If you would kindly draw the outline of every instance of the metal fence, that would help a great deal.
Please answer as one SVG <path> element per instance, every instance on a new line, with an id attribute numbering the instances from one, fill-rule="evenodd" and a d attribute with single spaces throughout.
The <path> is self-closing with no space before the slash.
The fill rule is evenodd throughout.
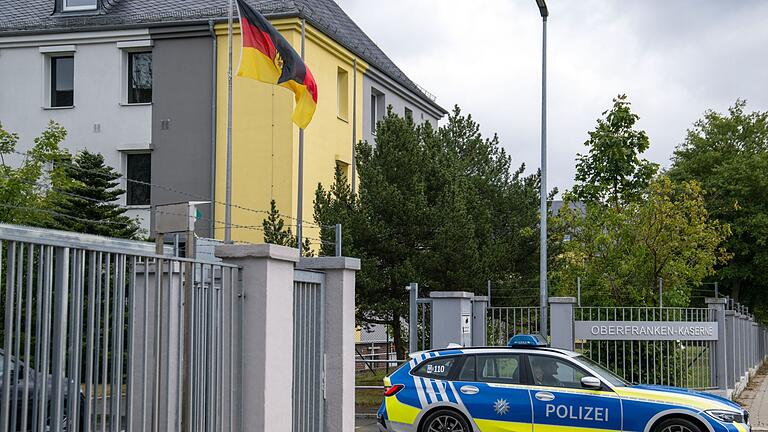
<path id="1" fill-rule="evenodd" d="M 716 388 L 715 359 L 715 340 L 686 340 L 682 337 L 677 340 L 638 340 L 628 336 L 614 340 L 604 340 L 580 339 L 575 340 L 576 350 L 618 374 L 629 382 L 701 389 Z M 715 310 L 706 308 L 656 308 L 634 307 L 577 307 L 574 311 L 576 321 L 629 323 L 638 322 L 670 322 L 683 323 L 716 322 Z"/>
<path id="2" fill-rule="evenodd" d="M 431 337 L 432 327 L 431 329 L 432 317 L 432 302 L 428 299 L 419 299 L 418 304 L 417 351 L 427 350 L 432 349 Z"/>
<path id="3" fill-rule="evenodd" d="M 295 270 L 294 275 L 294 319 L 293 342 L 294 357 L 293 362 L 293 432 L 322 432 L 324 428 L 325 392 L 325 352 L 324 347 L 325 279 L 323 273 Z"/>
<path id="4" fill-rule="evenodd" d="M 489 345 L 498 346 L 505 346 L 513 335 L 524 333 L 539 333 L 539 321 L 540 307 L 487 307 L 488 334 L 487 341 Z"/>
<path id="5" fill-rule="evenodd" d="M 0 430 L 33 431 L 163 431 L 167 430 L 220 431 L 237 429 L 239 367 L 233 354 L 233 333 L 238 311 L 238 268 L 230 265 L 156 255 L 141 243 L 2 225 L 0 229 L 0 312 L 2 347 L 0 402 Z"/>
<path id="6" fill-rule="evenodd" d="M 754 315 L 750 314 L 749 309 L 728 298 L 726 301 L 724 323 L 726 327 L 722 330 L 724 334 L 725 366 L 723 371 L 728 388 L 740 390 L 746 385 L 751 374 L 755 372 L 757 368 L 763 364 L 768 356 L 768 329 L 756 323 Z"/>

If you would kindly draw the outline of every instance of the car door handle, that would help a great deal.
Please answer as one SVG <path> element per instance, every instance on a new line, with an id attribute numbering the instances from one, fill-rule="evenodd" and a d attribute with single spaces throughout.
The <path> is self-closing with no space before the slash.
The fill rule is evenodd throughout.
<path id="1" fill-rule="evenodd" d="M 541 400 L 539 401 L 547 402 L 551 401 L 555 399 L 555 397 L 552 393 L 548 392 L 537 392 L 535 395 L 536 399 Z"/>
<path id="2" fill-rule="evenodd" d="M 472 395 L 479 393 L 479 389 L 475 386 L 465 385 L 460 388 L 460 390 L 463 394 Z"/>

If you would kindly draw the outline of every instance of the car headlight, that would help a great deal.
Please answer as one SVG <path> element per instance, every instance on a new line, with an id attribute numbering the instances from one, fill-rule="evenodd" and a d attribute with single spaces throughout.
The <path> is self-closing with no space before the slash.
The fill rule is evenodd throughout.
<path id="1" fill-rule="evenodd" d="M 739 412 L 724 410 L 709 410 L 704 412 L 708 413 L 707 414 L 720 421 L 727 423 L 745 423 L 744 413 Z"/>

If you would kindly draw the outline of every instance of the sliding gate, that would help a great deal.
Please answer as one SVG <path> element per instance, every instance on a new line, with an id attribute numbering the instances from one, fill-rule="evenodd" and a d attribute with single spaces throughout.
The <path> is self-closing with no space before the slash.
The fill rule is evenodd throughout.
<path id="1" fill-rule="evenodd" d="M 325 396 L 325 351 L 324 347 L 325 279 L 324 273 L 296 270 L 294 274 L 294 285 L 293 374 L 293 432 L 323 432 L 324 424 Z"/>
<path id="2" fill-rule="evenodd" d="M 0 224 L 0 338 L 0 430 L 25 432 L 100 431 L 236 431 L 237 403 L 238 362 L 234 362 L 232 330 L 238 321 L 238 267 L 225 264 L 158 255 L 151 244 L 49 230 Z"/>

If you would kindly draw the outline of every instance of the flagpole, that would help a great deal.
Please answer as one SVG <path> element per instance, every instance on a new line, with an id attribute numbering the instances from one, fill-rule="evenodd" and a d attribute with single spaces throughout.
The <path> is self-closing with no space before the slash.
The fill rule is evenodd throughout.
<path id="1" fill-rule="evenodd" d="M 357 61 L 356 57 L 353 61 L 353 105 L 352 128 L 352 151 L 351 162 L 352 166 L 351 171 L 351 192 L 354 197 L 356 190 L 356 124 L 357 120 L 356 120 L 357 84 Z"/>
<path id="2" fill-rule="evenodd" d="M 232 74 L 233 61 L 233 0 L 229 0 L 228 27 L 228 94 L 227 117 L 226 172 L 226 192 L 225 215 L 225 243 L 231 243 L 231 225 L 232 219 L 231 215 L 232 193 L 232 119 L 233 105 L 232 101 L 233 91 L 233 72 Z"/>
<path id="3" fill-rule="evenodd" d="M 299 134 L 299 144 L 298 167 L 298 192 L 297 215 L 297 246 L 300 257 L 302 254 L 302 244 L 303 240 L 302 236 L 303 220 L 303 179 L 304 157 L 304 129 L 300 127 Z M 301 19 L 301 59 L 304 60 L 305 56 L 305 20 Z"/>

